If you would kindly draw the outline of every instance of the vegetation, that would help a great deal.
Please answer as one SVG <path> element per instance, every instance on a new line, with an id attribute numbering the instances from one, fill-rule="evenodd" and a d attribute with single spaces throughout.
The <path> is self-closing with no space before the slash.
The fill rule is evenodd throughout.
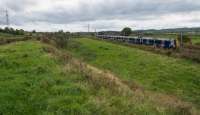
<path id="1" fill-rule="evenodd" d="M 18 41 L 22 41 L 27 40 L 31 38 L 30 36 L 25 36 L 24 31 L 22 30 L 14 30 L 13 28 L 9 28 L 5 27 L 7 28 L 3 29 L 0 28 L 0 44 L 4 44 L 13 42 Z"/>
<path id="2" fill-rule="evenodd" d="M 30 40 L 32 37 L 31 36 L 17 35 L 18 36 L 14 35 L 5 33 L 0 33 L 0 45 L 5 44 L 11 43 L 12 42 L 23 41 Z"/>
<path id="3" fill-rule="evenodd" d="M 128 27 L 126 27 L 121 31 L 121 35 L 126 36 L 127 36 L 131 35 L 132 31 L 132 29 Z"/>
<path id="4" fill-rule="evenodd" d="M 153 54 L 149 52 L 123 46 L 117 45 L 103 41 L 99 41 L 90 39 L 78 39 L 74 40 L 68 48 L 73 54 L 75 56 L 81 58 L 85 61 L 102 69 L 109 70 L 119 76 L 123 80 L 131 82 L 135 82 L 139 84 L 143 87 L 148 90 L 159 92 L 161 93 L 173 95 L 177 97 L 186 101 L 191 102 L 200 108 L 200 83 L 200 69 L 200 65 L 188 60 L 182 59 L 177 59 L 169 57 L 156 54 Z"/>
<path id="5" fill-rule="evenodd" d="M 23 29 L 18 29 L 14 30 L 16 29 L 5 27 L 7 28 L 1 29 L 0 27 L 0 32 L 9 34 L 18 35 L 24 35 L 25 33 Z"/>
<path id="6" fill-rule="evenodd" d="M 70 33 L 65 33 L 62 31 L 60 31 L 54 34 L 55 39 L 54 39 L 57 45 L 57 47 L 63 48 L 67 46 L 68 45 L 68 41 L 70 38 Z"/>
<path id="7" fill-rule="evenodd" d="M 135 49 L 109 43 L 88 39 L 82 39 L 70 40 L 70 34 L 62 31 L 54 33 L 47 33 L 39 39 L 44 43 L 33 40 L 9 44 L 0 46 L 0 114 L 17 114 L 21 115 L 50 114 L 75 114 L 100 115 L 104 114 L 107 115 L 114 114 L 118 115 L 125 114 L 150 114 L 161 115 L 165 114 L 174 115 L 180 114 L 181 115 L 198 114 L 199 100 L 199 69 L 200 65 L 186 60 L 170 58 Z M 1 36 L 5 36 L 7 35 L 15 38 L 16 36 L 4 33 L 0 35 Z M 81 59 L 95 66 L 92 66 L 82 62 Z M 78 60 L 74 58 L 74 57 L 80 58 Z M 71 51 L 72 55 L 67 52 Z M 146 58 L 148 55 L 148 61 Z M 101 70 L 95 67 L 101 68 Z M 110 72 L 105 70 L 110 70 Z"/>
<path id="8" fill-rule="evenodd" d="M 0 39 L 8 39 L 19 38 L 23 36 L 21 35 L 16 35 L 18 36 L 6 33 L 1 33 L 0 31 Z"/>
<path id="9" fill-rule="evenodd" d="M 36 33 L 36 30 L 33 30 L 32 33 Z"/>
<path id="10" fill-rule="evenodd" d="M 47 45 L 42 44 L 38 42 L 32 41 L 28 41 L 26 42 L 20 42 L 8 45 L 0 46 L 0 114 L 17 114 L 21 115 L 50 114 L 94 114 L 98 115 L 107 114 L 148 114 L 146 113 L 155 114 L 185 114 L 190 113 L 189 109 L 169 106 L 160 104 L 151 100 L 151 98 L 147 99 L 142 94 L 138 93 L 134 93 L 127 87 L 123 88 L 123 85 L 116 85 L 113 78 L 109 80 L 109 78 L 105 78 L 93 72 L 91 75 L 83 73 L 68 62 L 70 60 L 66 60 L 66 56 L 52 47 Z M 107 74 L 103 74 L 104 76 Z"/>

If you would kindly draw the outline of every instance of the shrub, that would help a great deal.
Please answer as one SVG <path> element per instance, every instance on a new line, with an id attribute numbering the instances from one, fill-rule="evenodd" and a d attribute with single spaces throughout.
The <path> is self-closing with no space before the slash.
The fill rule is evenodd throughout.
<path id="1" fill-rule="evenodd" d="M 69 38 L 69 36 L 70 38 L 69 33 L 65 33 L 62 31 L 60 31 L 54 34 L 54 39 L 56 43 L 57 47 L 62 48 L 67 47 Z"/>

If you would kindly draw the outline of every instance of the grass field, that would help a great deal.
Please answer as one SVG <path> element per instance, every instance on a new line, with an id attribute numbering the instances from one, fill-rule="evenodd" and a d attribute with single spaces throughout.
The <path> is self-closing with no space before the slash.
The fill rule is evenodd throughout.
<path id="1" fill-rule="evenodd" d="M 195 44 L 200 44 L 200 36 L 192 36 L 192 42 Z"/>
<path id="2" fill-rule="evenodd" d="M 113 92 L 113 87 L 105 87 L 98 81 L 91 83 L 86 76 L 75 70 L 67 66 L 61 59 L 46 51 L 45 49 L 52 46 L 48 46 L 36 41 L 27 41 L 25 42 L 19 42 L 0 46 L 0 114 L 5 115 L 13 114 L 16 115 L 49 115 L 56 114 L 60 115 L 65 114 L 71 114 L 112 115 L 110 114 L 119 115 L 126 114 L 128 115 L 133 114 L 142 115 L 146 114 L 159 115 L 167 114 L 171 115 L 188 113 L 181 108 L 174 108 L 170 106 L 162 106 L 152 102 L 145 98 L 140 97 L 136 97 L 131 93 L 128 95 L 123 95 L 123 93 L 117 93 Z M 169 87 L 167 84 L 173 83 L 174 79 L 165 77 L 163 79 L 159 79 L 157 73 L 146 70 L 142 67 L 147 66 L 152 62 L 146 64 L 138 59 L 137 56 L 142 56 L 144 52 L 140 54 L 141 51 L 137 51 L 130 49 L 131 52 L 136 52 L 135 61 L 132 62 L 131 56 L 127 57 L 123 50 L 129 51 L 127 48 L 113 45 L 108 43 L 95 41 L 87 39 L 82 39 L 80 48 L 87 48 L 85 49 L 75 49 L 81 54 L 80 50 L 86 53 L 81 55 L 87 57 L 88 62 L 95 63 L 100 67 L 104 67 L 107 69 L 112 69 L 125 79 L 137 80 L 147 84 L 146 86 L 150 86 L 155 89 L 159 86 L 159 90 L 163 89 L 164 93 Z M 190 92 L 192 101 L 193 99 L 199 100 L 193 96 L 199 88 L 195 83 L 200 83 L 197 81 L 193 83 L 186 83 L 186 86 L 193 86 L 190 88 L 194 93 Z M 195 69 L 198 65 L 190 66 L 190 62 L 179 62 L 186 64 L 187 68 L 191 68 L 193 72 L 200 72 Z M 122 62 L 120 59 L 131 60 L 130 64 L 124 63 L 119 63 L 113 64 L 116 62 Z M 156 79 L 162 82 L 160 83 L 155 82 L 155 87 L 153 87 L 151 83 Z M 148 79 L 141 80 L 148 74 L 144 75 L 146 71 L 149 71 Z M 194 79 L 192 78 L 183 76 L 183 81 Z M 129 76 L 129 72 L 135 73 L 135 76 Z M 141 65 L 136 68 L 133 63 Z M 113 51 L 118 51 L 120 47 L 120 54 Z M 116 60 L 116 55 L 120 56 L 120 58 Z M 110 59 L 110 61 L 103 60 L 104 58 Z M 158 69 L 160 68 L 154 67 L 151 69 Z M 190 72 L 186 72 L 185 75 L 190 74 Z M 182 83 L 180 79 L 176 81 Z M 148 54 L 150 57 L 155 55 Z M 192 76 L 198 78 L 195 74 Z M 140 73 L 143 68 L 144 72 Z M 93 51 L 97 51 L 95 55 Z M 105 47 L 100 45 L 105 44 Z M 102 60 L 97 58 L 102 57 Z M 157 60 L 162 57 L 157 57 Z M 104 51 L 101 53 L 98 51 Z M 169 79 L 173 79 L 168 82 Z M 166 84 L 163 80 L 166 80 Z"/>
<path id="3" fill-rule="evenodd" d="M 102 69 L 109 70 L 119 76 L 123 80 L 136 82 L 148 90 L 164 93 L 165 94 L 177 96 L 179 98 L 193 103 L 200 107 L 200 65 L 188 60 L 181 59 L 177 59 L 148 52 L 137 49 L 131 48 L 110 43 L 103 41 L 94 40 L 84 38 L 86 39 L 79 39 L 73 40 L 71 44 L 68 48 L 73 54 L 75 56 L 93 65 Z"/>

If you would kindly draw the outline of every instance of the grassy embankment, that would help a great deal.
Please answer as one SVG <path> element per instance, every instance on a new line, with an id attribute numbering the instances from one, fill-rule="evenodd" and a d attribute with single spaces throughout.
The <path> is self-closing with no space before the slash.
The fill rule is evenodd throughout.
<path id="1" fill-rule="evenodd" d="M 174 58 L 148 52 L 137 49 L 119 45 L 114 44 L 103 41 L 94 40 L 90 39 L 75 39 L 68 48 L 73 54 L 73 55 L 95 66 L 105 70 L 109 70 L 119 76 L 123 80 L 130 82 L 135 82 L 143 87 L 148 90 L 154 91 L 169 95 L 173 95 L 179 98 L 197 105 L 200 108 L 200 64 L 195 63 L 189 60 Z"/>
<path id="2" fill-rule="evenodd" d="M 0 46 L 0 114 L 32 115 L 41 114 L 94 114 L 98 115 L 107 114 L 154 114 L 152 115 L 161 114 L 188 114 L 191 108 L 184 107 L 180 106 L 176 107 L 168 105 L 164 105 L 157 103 L 150 98 L 149 99 L 141 95 L 137 96 L 127 88 L 119 91 L 115 91 L 116 85 L 112 85 L 113 79 L 110 82 L 108 79 L 102 80 L 103 76 L 98 79 L 92 78 L 87 73 L 86 75 L 72 66 L 68 64 L 68 60 L 59 55 L 55 55 L 58 51 L 50 46 L 45 45 L 35 41 L 27 41 L 25 42 L 19 42 L 6 45 Z M 95 42 L 92 46 L 96 45 L 101 52 L 102 49 L 106 51 L 110 49 L 104 49 L 112 44 L 103 43 L 106 46 L 99 47 L 102 43 L 90 40 L 86 40 L 89 44 Z M 117 63 L 113 69 L 119 69 L 123 73 L 126 68 L 122 69 Z M 93 51 L 88 54 L 91 62 L 93 59 Z M 85 48 L 85 53 L 88 53 L 89 48 Z M 112 61 L 116 60 L 114 54 Z M 141 63 L 141 66 L 146 64 L 139 62 L 137 63 Z M 139 68 L 131 71 L 138 71 Z M 140 73 L 142 77 L 145 73 Z M 102 66 L 106 62 L 102 62 Z M 121 56 L 125 58 L 123 54 Z"/>

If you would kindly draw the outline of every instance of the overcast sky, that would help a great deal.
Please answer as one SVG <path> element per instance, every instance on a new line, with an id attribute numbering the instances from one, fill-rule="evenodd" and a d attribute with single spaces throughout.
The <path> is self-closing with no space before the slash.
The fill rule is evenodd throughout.
<path id="1" fill-rule="evenodd" d="M 4 11 L 6 8 L 9 12 L 9 16 L 10 22 L 12 27 L 18 28 L 22 28 L 26 30 L 49 31 L 56 31 L 62 29 L 66 31 L 87 31 L 88 24 L 90 24 L 90 31 L 94 31 L 95 27 L 97 31 L 108 30 L 121 30 L 123 27 L 128 26 L 134 29 L 159 29 L 164 28 L 187 27 L 200 27 L 200 0 L 0 0 L 0 25 L 2 28 L 5 23 L 5 15 Z"/>

